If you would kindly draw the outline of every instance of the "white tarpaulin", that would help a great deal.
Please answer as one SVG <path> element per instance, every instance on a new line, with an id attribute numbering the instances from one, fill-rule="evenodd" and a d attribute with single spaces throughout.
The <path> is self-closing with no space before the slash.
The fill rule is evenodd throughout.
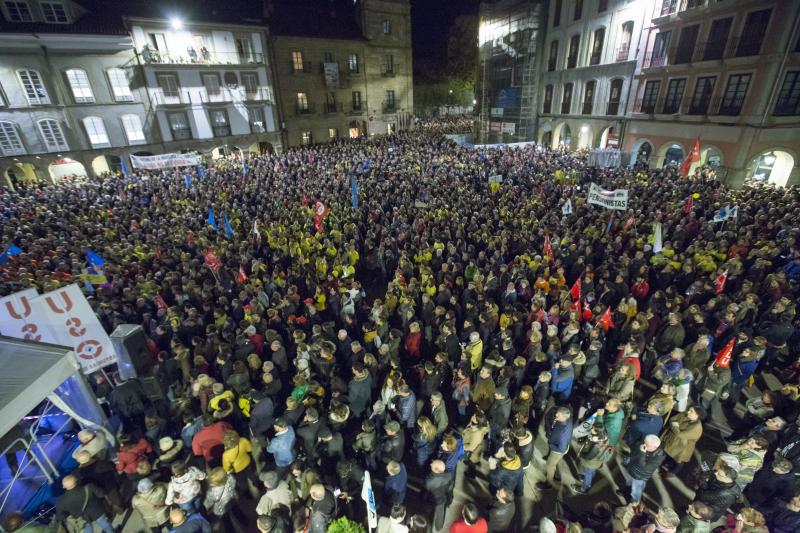
<path id="1" fill-rule="evenodd" d="M 613 168 L 621 166 L 621 155 L 619 150 L 614 148 L 609 148 L 599 149 L 599 148 L 591 151 L 588 158 L 588 165 L 593 167 L 606 168 Z"/>
<path id="2" fill-rule="evenodd" d="M 43 334 L 43 340 L 72 348 L 84 373 L 88 374 L 116 362 L 116 353 L 108 336 L 78 285 L 73 284 L 34 298 L 30 303 L 33 317 L 38 328 Z"/>
<path id="3" fill-rule="evenodd" d="M 0 299 L 0 334 L 16 338 L 20 338 L 28 340 L 36 341 L 39 334 L 36 326 L 31 320 L 31 312 L 30 301 L 38 296 L 38 291 L 34 288 L 28 288 Z"/>
<path id="4" fill-rule="evenodd" d="M 326 87 L 339 87 L 339 72 L 338 63 L 334 62 L 324 62 L 323 64 L 325 83 Z"/>
<path id="5" fill-rule="evenodd" d="M 182 154 L 168 153 L 154 156 L 139 156 L 131 155 L 131 162 L 133 167 L 152 170 L 170 168 L 182 166 L 194 166 L 199 164 L 199 159 L 197 154 Z"/>
<path id="6" fill-rule="evenodd" d="M 627 210 L 628 200 L 628 189 L 618 189 L 611 191 L 600 188 L 597 184 L 591 183 L 587 197 L 587 203 L 604 207 L 608 209 L 617 210 Z"/>

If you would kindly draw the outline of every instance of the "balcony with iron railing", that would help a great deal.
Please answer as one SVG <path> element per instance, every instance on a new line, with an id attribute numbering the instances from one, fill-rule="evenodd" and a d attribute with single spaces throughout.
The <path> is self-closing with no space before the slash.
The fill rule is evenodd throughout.
<path id="1" fill-rule="evenodd" d="M 662 67 L 667 64 L 668 55 L 666 50 L 659 52 L 650 52 L 646 53 L 644 59 L 643 64 L 643 68 L 649 68 Z"/>
<path id="2" fill-rule="evenodd" d="M 682 99 L 676 98 L 665 98 L 659 101 L 658 109 L 661 109 L 661 114 L 670 115 L 679 114 L 681 110 Z"/>
<path id="3" fill-rule="evenodd" d="M 382 104 L 382 111 L 384 114 L 389 113 L 395 113 L 397 110 L 397 106 L 396 102 L 388 102 L 384 101 Z"/>
<path id="4" fill-rule="evenodd" d="M 399 64 L 395 63 L 390 64 L 383 64 L 381 67 L 381 75 L 385 77 L 395 77 L 399 72 Z"/>
<path id="5" fill-rule="evenodd" d="M 295 62 L 290 60 L 288 63 L 290 73 L 297 74 L 307 74 L 312 73 L 312 65 L 310 61 Z"/>
<path id="6" fill-rule="evenodd" d="M 171 105 L 183 105 L 191 103 L 191 97 L 188 91 L 184 89 L 179 89 L 176 91 L 170 90 L 166 90 L 162 88 L 151 89 L 151 97 L 154 105 L 158 106 Z"/>
<path id="7" fill-rule="evenodd" d="M 305 105 L 295 104 L 295 116 L 307 116 L 315 114 L 315 106 L 309 103 Z"/>
<path id="8" fill-rule="evenodd" d="M 657 103 L 657 99 L 651 98 L 640 98 L 635 101 L 634 111 L 638 113 L 649 114 L 654 114 L 656 109 Z"/>
<path id="9" fill-rule="evenodd" d="M 723 98 L 720 98 L 718 107 L 712 107 L 717 110 L 716 114 L 722 116 L 740 116 L 743 107 L 744 99 L 744 95 L 740 98 L 736 98 L 727 100 Z M 718 102 L 712 102 L 713 106 Z"/>
<path id="10" fill-rule="evenodd" d="M 231 135 L 231 129 L 229 124 L 221 124 L 219 125 L 213 125 L 212 127 L 213 137 L 227 137 Z"/>
<path id="11" fill-rule="evenodd" d="M 211 52 L 206 50 L 196 51 L 192 49 L 179 53 L 155 50 L 147 45 L 140 50 L 139 54 L 145 65 L 196 65 L 200 66 L 215 65 L 264 65 L 264 57 L 263 53 Z"/>
<path id="12" fill-rule="evenodd" d="M 364 113 L 365 111 L 365 107 L 363 104 L 355 105 L 351 104 L 347 111 L 345 112 L 349 115 L 359 115 Z"/>
<path id="13" fill-rule="evenodd" d="M 623 45 L 617 48 L 615 54 L 616 62 L 620 62 L 627 61 L 629 57 L 630 47 L 629 43 L 628 45 Z"/>
<path id="14" fill-rule="evenodd" d="M 606 114 L 614 116 L 618 114 L 620 106 L 620 102 L 618 101 L 609 101 L 607 105 L 607 109 Z"/>
<path id="15" fill-rule="evenodd" d="M 323 114 L 329 115 L 334 114 L 341 113 L 343 110 L 343 104 L 340 102 L 327 102 L 323 104 Z"/>
<path id="16" fill-rule="evenodd" d="M 173 140 L 188 140 L 192 139 L 192 134 L 190 128 L 171 128 L 171 133 Z"/>
<path id="17" fill-rule="evenodd" d="M 220 88 L 217 92 L 209 92 L 208 89 L 204 89 L 197 93 L 201 103 L 227 103 L 232 101 L 233 99 L 230 91 L 224 88 Z"/>
<path id="18" fill-rule="evenodd" d="M 267 87 L 247 88 L 245 87 L 243 92 L 245 101 L 253 101 L 274 102 L 272 93 L 271 88 Z"/>

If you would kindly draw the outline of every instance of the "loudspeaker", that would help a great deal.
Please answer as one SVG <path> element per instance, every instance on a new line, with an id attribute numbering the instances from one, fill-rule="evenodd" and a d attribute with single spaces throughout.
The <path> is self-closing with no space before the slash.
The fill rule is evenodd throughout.
<path id="1" fill-rule="evenodd" d="M 154 364 L 148 350 L 146 337 L 141 326 L 132 324 L 122 324 L 115 329 L 110 338 L 117 354 L 120 377 L 125 380 L 137 377 L 146 377 Z"/>

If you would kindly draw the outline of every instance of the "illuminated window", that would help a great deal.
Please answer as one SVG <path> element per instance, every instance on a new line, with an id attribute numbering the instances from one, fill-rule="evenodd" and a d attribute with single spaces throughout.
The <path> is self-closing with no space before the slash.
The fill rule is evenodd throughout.
<path id="1" fill-rule="evenodd" d="M 292 51 L 292 68 L 294 72 L 303 72 L 304 70 L 303 56 L 302 52 L 298 51 Z"/>
<path id="2" fill-rule="evenodd" d="M 68 23 L 68 18 L 64 4 L 53 2 L 41 2 L 40 4 L 45 21 L 49 23 Z"/>
<path id="3" fill-rule="evenodd" d="M 26 153 L 15 123 L 10 122 L 0 122 L 0 153 L 5 156 L 22 155 Z"/>
<path id="4" fill-rule="evenodd" d="M 110 146 L 108 135 L 102 119 L 99 117 L 87 117 L 82 120 L 91 145 L 96 148 Z"/>
<path id="5" fill-rule="evenodd" d="M 50 102 L 48 94 L 41 80 L 41 78 L 38 72 L 34 70 L 21 70 L 17 73 L 29 103 L 33 105 L 49 104 Z"/>
<path id="6" fill-rule="evenodd" d="M 125 70 L 118 68 L 111 68 L 106 71 L 115 101 L 120 102 L 129 102 L 133 101 L 133 96 L 129 84 Z"/>
<path id="7" fill-rule="evenodd" d="M 129 143 L 141 143 L 145 142 L 145 138 L 140 117 L 137 115 L 130 114 L 121 116 L 122 125 Z"/>
<path id="8" fill-rule="evenodd" d="M 50 152 L 64 151 L 69 150 L 69 148 L 59 124 L 55 119 L 43 119 L 38 122 L 38 127 L 46 148 Z"/>

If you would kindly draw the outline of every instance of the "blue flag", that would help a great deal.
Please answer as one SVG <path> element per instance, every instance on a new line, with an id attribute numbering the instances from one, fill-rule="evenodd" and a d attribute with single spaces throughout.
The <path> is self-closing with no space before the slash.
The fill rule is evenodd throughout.
<path id="1" fill-rule="evenodd" d="M 214 230 L 218 233 L 219 233 L 219 229 L 214 216 L 213 209 L 214 208 L 209 208 L 209 210 L 207 220 L 208 224 L 211 225 Z"/>
<path id="2" fill-rule="evenodd" d="M 353 209 L 358 209 L 358 203 L 359 185 L 354 175 L 351 175 L 351 199 Z"/>
<path id="3" fill-rule="evenodd" d="M 244 160 L 243 163 L 243 172 L 245 176 L 248 174 L 248 167 L 246 162 Z"/>
<path id="4" fill-rule="evenodd" d="M 187 190 L 190 190 L 191 188 L 191 178 L 189 173 L 185 174 L 185 182 Z"/>
<path id="5" fill-rule="evenodd" d="M 232 229 L 226 214 L 224 212 L 223 214 L 223 223 L 225 231 L 226 237 L 228 239 L 232 238 L 233 233 Z"/>
<path id="6" fill-rule="evenodd" d="M 7 264 L 10 257 L 18 255 L 22 253 L 22 249 L 12 244 L 0 255 L 0 265 L 4 265 Z"/>
<path id="7" fill-rule="evenodd" d="M 127 178 L 128 176 L 128 172 L 127 167 L 124 160 L 121 159 L 120 161 L 121 167 L 121 171 L 123 175 Z"/>
<path id="8" fill-rule="evenodd" d="M 201 165 L 200 164 L 197 168 L 197 172 L 198 176 L 202 178 L 205 177 L 205 173 L 206 173 L 205 169 L 206 168 Z"/>
<path id="9" fill-rule="evenodd" d="M 105 265 L 105 260 L 95 252 L 91 249 L 87 248 L 86 255 L 87 255 L 87 259 L 90 265 L 98 267 Z"/>

